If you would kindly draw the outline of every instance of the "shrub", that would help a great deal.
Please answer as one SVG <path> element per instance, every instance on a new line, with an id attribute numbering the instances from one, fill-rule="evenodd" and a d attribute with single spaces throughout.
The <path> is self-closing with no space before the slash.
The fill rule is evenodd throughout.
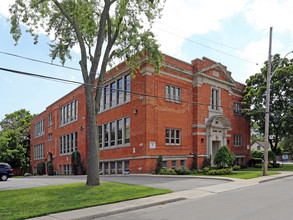
<path id="1" fill-rule="evenodd" d="M 262 162 L 261 164 L 255 164 L 254 167 L 257 168 L 262 168 L 263 166 Z"/>
<path id="2" fill-rule="evenodd" d="M 71 155 L 71 162 L 72 172 L 75 176 L 76 175 L 86 174 L 86 170 L 81 160 L 81 156 L 79 151 L 75 150 L 77 151 L 74 151 Z"/>
<path id="3" fill-rule="evenodd" d="M 204 157 L 203 164 L 203 168 L 208 167 L 212 166 L 211 165 L 211 157 L 207 158 L 209 157 Z"/>
<path id="4" fill-rule="evenodd" d="M 273 168 L 279 168 L 280 167 L 280 163 L 274 163 L 272 164 Z"/>
<path id="5" fill-rule="evenodd" d="M 256 164 L 259 164 L 263 162 L 264 161 L 260 158 L 253 158 L 249 161 L 248 165 L 251 167 L 255 167 Z"/>
<path id="6" fill-rule="evenodd" d="M 241 164 L 239 165 L 241 169 L 245 169 L 248 168 L 248 165 L 246 164 Z"/>
<path id="7" fill-rule="evenodd" d="M 54 175 L 54 172 L 53 165 L 52 161 L 48 161 L 47 164 L 47 174 L 50 175 Z"/>
<path id="8" fill-rule="evenodd" d="M 210 171 L 210 168 L 208 167 L 204 167 L 202 170 L 204 174 L 205 174 Z"/>
<path id="9" fill-rule="evenodd" d="M 24 174 L 25 178 L 27 176 L 32 176 L 32 174 L 30 173 L 26 173 Z"/>
<path id="10" fill-rule="evenodd" d="M 232 153 L 230 151 L 228 147 L 229 146 L 221 146 L 223 147 L 219 148 L 215 155 L 214 159 L 214 163 L 217 167 L 221 168 L 225 167 L 229 166 L 228 167 L 232 166 L 235 160 L 235 155 Z"/>
<path id="11" fill-rule="evenodd" d="M 187 168 L 182 168 L 178 170 L 176 170 L 176 174 L 179 175 L 187 175 L 192 174 L 192 171 Z"/>
<path id="12" fill-rule="evenodd" d="M 44 175 L 45 173 L 45 163 L 46 162 L 42 161 L 38 163 L 37 166 L 37 174 L 40 175 Z"/>
<path id="13" fill-rule="evenodd" d="M 198 168 L 197 173 L 202 174 L 200 173 L 204 173 L 203 169 L 199 169 Z"/>
<path id="14" fill-rule="evenodd" d="M 195 152 L 193 155 L 193 159 L 191 168 L 192 170 L 196 170 L 197 168 L 197 155 Z"/>
<path id="15" fill-rule="evenodd" d="M 211 170 L 206 173 L 206 175 L 228 175 L 233 173 L 233 170 L 230 168 L 225 168 L 223 169 Z"/>
<path id="16" fill-rule="evenodd" d="M 238 171 L 242 168 L 240 166 L 236 165 L 235 165 L 232 167 L 233 171 Z"/>
<path id="17" fill-rule="evenodd" d="M 252 158 L 263 158 L 264 152 L 264 150 L 251 150 Z"/>
<path id="18" fill-rule="evenodd" d="M 159 174 L 162 168 L 162 161 L 163 163 L 162 155 L 159 155 L 159 158 L 158 156 L 155 169 L 155 173 L 158 174 Z"/>
<path id="19" fill-rule="evenodd" d="M 158 174 L 163 175 L 176 175 L 176 171 L 174 169 L 170 169 L 164 168 L 163 169 L 162 168 Z"/>

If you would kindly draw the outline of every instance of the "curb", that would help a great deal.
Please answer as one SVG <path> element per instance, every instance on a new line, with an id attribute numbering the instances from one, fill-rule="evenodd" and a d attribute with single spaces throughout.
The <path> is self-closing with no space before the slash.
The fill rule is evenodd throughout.
<path id="1" fill-rule="evenodd" d="M 263 183 L 275 180 L 282 179 L 288 177 L 293 176 L 293 175 L 292 171 L 291 173 L 285 174 L 283 173 L 283 176 L 278 176 L 279 174 L 276 174 L 276 177 L 275 175 L 273 176 L 270 177 L 272 178 L 264 180 L 260 180 L 259 183 Z M 280 175 L 281 174 L 282 174 L 281 172 Z"/>

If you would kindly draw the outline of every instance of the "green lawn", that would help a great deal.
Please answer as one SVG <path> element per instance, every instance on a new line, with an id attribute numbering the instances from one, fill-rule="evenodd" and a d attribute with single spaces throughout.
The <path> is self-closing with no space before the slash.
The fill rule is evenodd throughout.
<path id="1" fill-rule="evenodd" d="M 102 183 L 101 186 L 93 187 L 84 186 L 84 183 L 78 183 L 76 184 L 72 184 L 52 186 L 13 190 L 0 191 L 0 199 L 1 203 L 0 208 L 0 219 L 20 219 L 38 216 L 64 211 L 112 203 L 155 195 L 163 194 L 173 192 L 170 190 L 160 189 L 126 184 L 112 183 Z"/>
<path id="2" fill-rule="evenodd" d="M 246 171 L 236 171 L 232 173 L 234 174 L 226 175 L 213 175 L 197 174 L 193 174 L 191 175 L 202 176 L 209 176 L 226 177 L 233 178 L 248 179 L 260 177 L 263 175 L 262 172 L 248 171 L 244 170 Z M 272 175 L 279 174 L 278 172 L 274 172 L 270 171 L 269 173 L 268 171 L 268 175 Z"/>
<path id="3" fill-rule="evenodd" d="M 241 171 L 239 172 L 234 172 L 233 174 L 229 175 L 221 175 L 221 176 L 226 177 L 237 178 L 244 179 L 248 179 L 260 177 L 264 174 L 261 172 L 253 172 L 245 171 Z M 268 172 L 268 175 L 272 175 L 279 174 L 278 172 Z"/>
<path id="4" fill-rule="evenodd" d="M 284 164 L 286 165 L 282 165 L 278 168 L 270 168 L 267 170 L 272 171 L 293 171 L 293 165 L 289 164 Z M 248 168 L 242 170 L 247 171 L 260 171 L 263 169 L 259 168 L 248 167 Z"/>

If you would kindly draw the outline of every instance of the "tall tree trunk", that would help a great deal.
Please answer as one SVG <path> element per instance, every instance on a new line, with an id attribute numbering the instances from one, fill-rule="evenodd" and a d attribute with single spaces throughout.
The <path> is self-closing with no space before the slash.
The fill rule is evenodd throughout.
<path id="1" fill-rule="evenodd" d="M 97 116 L 95 112 L 94 87 L 90 86 L 85 86 L 86 101 L 87 117 L 87 135 L 88 157 L 88 168 L 87 172 L 88 172 L 86 185 L 89 186 L 93 186 L 100 185 L 99 168 L 99 158 L 98 137 L 97 120 Z"/>

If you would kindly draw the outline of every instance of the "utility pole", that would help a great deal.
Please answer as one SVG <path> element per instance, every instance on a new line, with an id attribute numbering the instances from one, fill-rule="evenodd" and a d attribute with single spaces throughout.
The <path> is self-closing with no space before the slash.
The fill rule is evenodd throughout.
<path id="1" fill-rule="evenodd" d="M 266 176 L 267 176 L 268 166 L 268 158 L 269 140 L 269 125 L 270 107 L 270 92 L 271 74 L 271 56 L 272 38 L 272 32 L 273 28 L 271 26 L 270 28 L 269 47 L 268 61 L 267 80 L 267 90 L 265 115 L 265 139 L 264 158 L 264 164 L 263 175 Z"/>

